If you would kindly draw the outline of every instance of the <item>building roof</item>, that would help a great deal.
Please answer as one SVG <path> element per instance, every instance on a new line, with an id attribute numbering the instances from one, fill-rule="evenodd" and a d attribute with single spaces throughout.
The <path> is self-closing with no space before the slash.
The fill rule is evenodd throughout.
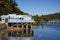
<path id="1" fill-rule="evenodd" d="M 14 14 L 11 14 L 7 15 L 2 15 L 1 18 L 4 19 L 8 19 L 8 23 L 16 23 L 27 22 L 34 22 L 34 21 L 31 16 L 25 15 L 18 15 Z"/>

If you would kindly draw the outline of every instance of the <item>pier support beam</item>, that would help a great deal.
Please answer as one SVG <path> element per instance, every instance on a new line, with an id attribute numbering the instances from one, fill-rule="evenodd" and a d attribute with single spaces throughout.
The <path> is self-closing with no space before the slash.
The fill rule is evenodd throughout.
<path id="1" fill-rule="evenodd" d="M 27 37 L 27 36 L 32 36 L 32 29 L 33 29 L 33 27 L 31 23 L 8 23 L 6 24 L 8 31 L 10 31 L 10 33 L 8 32 L 8 36 L 12 35 L 11 36 L 19 36 L 20 35 L 20 36 L 26 36 Z M 11 33 L 11 34 L 10 33 Z M 10 34 L 10 35 L 9 35 Z"/>

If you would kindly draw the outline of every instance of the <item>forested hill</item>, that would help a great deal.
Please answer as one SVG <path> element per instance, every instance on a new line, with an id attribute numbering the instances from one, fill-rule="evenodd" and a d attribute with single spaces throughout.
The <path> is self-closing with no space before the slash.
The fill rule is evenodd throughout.
<path id="1" fill-rule="evenodd" d="M 43 16 L 45 17 L 43 18 L 46 18 L 48 20 L 60 20 L 60 11 L 59 13 L 55 13 Z"/>
<path id="2" fill-rule="evenodd" d="M 25 13 L 22 11 L 17 7 L 17 2 L 16 4 L 15 0 L 0 0 L 0 15 L 5 15 L 14 13 L 22 15 L 28 14 L 26 13 Z"/>
<path id="3" fill-rule="evenodd" d="M 45 15 L 38 16 L 38 15 L 33 16 L 34 20 L 37 22 L 44 22 L 52 20 L 60 20 L 60 12 L 58 13 L 56 13 Z"/>

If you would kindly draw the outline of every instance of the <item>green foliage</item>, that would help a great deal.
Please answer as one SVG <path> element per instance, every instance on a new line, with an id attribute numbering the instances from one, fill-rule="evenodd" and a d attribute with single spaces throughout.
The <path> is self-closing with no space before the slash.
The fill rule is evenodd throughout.
<path id="1" fill-rule="evenodd" d="M 15 0 L 0 0 L 0 15 L 2 15 L 13 14 L 14 13 L 22 15 L 25 14 L 25 13 L 21 11 L 21 10 L 17 8 L 17 4 L 16 4 Z"/>
<path id="2" fill-rule="evenodd" d="M 11 13 L 16 9 L 14 9 L 16 5 L 13 3 L 13 0 L 12 1 L 10 0 L 11 1 L 7 0 L 0 0 L 0 13 L 1 15 L 5 15 L 9 13 Z"/>
<path id="3" fill-rule="evenodd" d="M 46 18 L 44 19 L 51 20 L 60 20 L 60 11 L 59 13 L 49 14 L 51 15 L 47 15 L 43 16 Z"/>
<path id="4" fill-rule="evenodd" d="M 33 16 L 34 20 L 40 22 L 46 22 L 52 20 L 60 20 L 60 13 L 53 13 L 55 14 L 43 15 L 39 16 L 37 15 Z"/>
<path id="5" fill-rule="evenodd" d="M 36 15 L 32 17 L 35 19 L 33 20 L 38 21 L 39 19 L 38 15 Z"/>
<path id="6" fill-rule="evenodd" d="M 45 20 L 45 19 L 42 14 L 42 16 L 35 15 L 34 17 L 33 15 L 34 20 L 38 22 L 44 22 Z"/>

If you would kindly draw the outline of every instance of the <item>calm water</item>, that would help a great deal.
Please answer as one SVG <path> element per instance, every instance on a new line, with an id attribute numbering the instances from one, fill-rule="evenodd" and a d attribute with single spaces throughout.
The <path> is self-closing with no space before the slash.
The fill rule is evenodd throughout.
<path id="1" fill-rule="evenodd" d="M 37 29 L 34 29 L 35 35 L 34 33 L 35 37 L 34 35 L 34 40 L 60 40 L 60 25 L 45 25 L 43 26 L 39 25 Z"/>
<path id="2" fill-rule="evenodd" d="M 34 40 L 60 40 L 60 25 L 47 25 L 41 26 L 43 25 L 39 25 L 38 28 L 34 29 Z M 10 37 L 10 40 L 31 40 L 31 38 L 27 38 L 29 37 L 25 38 L 15 37 Z"/>

